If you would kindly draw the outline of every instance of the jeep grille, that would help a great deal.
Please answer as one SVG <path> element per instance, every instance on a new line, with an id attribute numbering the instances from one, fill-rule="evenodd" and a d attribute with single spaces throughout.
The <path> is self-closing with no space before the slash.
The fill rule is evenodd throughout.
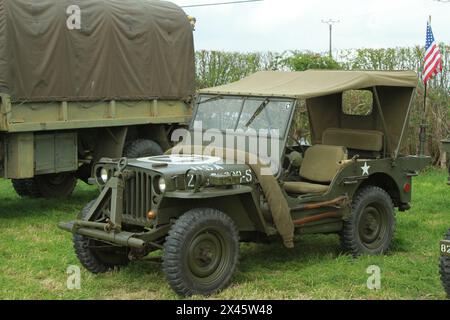
<path id="1" fill-rule="evenodd" d="M 129 223 L 137 225 L 145 226 L 149 225 L 149 221 L 147 218 L 147 213 L 151 210 L 152 188 L 152 176 L 143 171 L 135 170 L 135 176 L 132 178 L 126 181 L 125 185 L 124 196 L 123 219 L 124 223 Z"/>

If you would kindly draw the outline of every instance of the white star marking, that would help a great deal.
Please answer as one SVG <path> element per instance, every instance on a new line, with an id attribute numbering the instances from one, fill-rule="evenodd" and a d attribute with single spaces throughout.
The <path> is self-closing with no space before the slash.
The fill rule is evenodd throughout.
<path id="1" fill-rule="evenodd" d="M 364 166 L 360 168 L 363 170 L 363 176 L 368 175 L 369 175 L 369 170 L 371 167 L 367 165 L 367 162 L 365 162 Z"/>

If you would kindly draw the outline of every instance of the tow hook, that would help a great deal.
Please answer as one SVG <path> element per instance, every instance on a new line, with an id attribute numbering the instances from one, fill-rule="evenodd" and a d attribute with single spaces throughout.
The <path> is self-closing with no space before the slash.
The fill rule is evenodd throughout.
<path id="1" fill-rule="evenodd" d="M 112 221 L 108 219 L 106 222 L 106 224 L 104 228 L 104 231 L 108 233 L 110 233 L 114 231 L 120 231 L 120 227 L 119 229 Z"/>

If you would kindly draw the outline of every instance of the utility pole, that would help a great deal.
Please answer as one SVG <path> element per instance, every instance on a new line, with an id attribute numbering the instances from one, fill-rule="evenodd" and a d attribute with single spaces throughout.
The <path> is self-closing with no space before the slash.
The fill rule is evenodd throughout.
<path id="1" fill-rule="evenodd" d="M 341 20 L 336 20 L 331 19 L 327 20 L 322 20 L 322 23 L 328 24 L 329 26 L 329 55 L 331 59 L 332 57 L 332 39 L 333 25 L 341 22 L 339 21 Z"/>

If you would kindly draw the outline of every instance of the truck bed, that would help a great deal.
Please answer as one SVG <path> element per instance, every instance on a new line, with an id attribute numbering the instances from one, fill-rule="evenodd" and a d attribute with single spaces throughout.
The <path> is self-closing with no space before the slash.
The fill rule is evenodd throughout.
<path id="1" fill-rule="evenodd" d="M 0 95 L 1 99 L 0 110 L 0 131 L 11 133 L 77 129 L 101 127 L 109 127 L 135 125 L 169 123 L 186 123 L 190 120 L 192 109 L 188 104 L 180 101 L 154 100 L 130 101 L 114 101 L 82 102 L 68 101 L 54 102 L 12 103 L 8 95 Z"/>

